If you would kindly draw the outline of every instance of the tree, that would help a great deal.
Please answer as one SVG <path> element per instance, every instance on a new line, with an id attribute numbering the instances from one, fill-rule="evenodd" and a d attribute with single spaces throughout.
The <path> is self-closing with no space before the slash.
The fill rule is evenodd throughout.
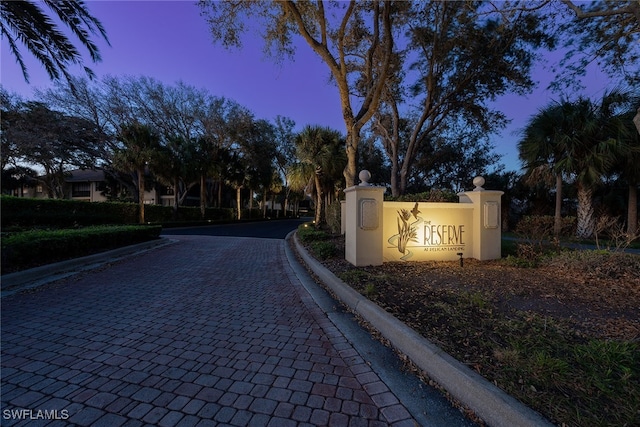
<path id="1" fill-rule="evenodd" d="M 372 177 L 369 183 L 376 183 L 379 185 L 386 185 L 388 179 L 391 175 L 389 162 L 385 152 L 380 143 L 380 140 L 374 133 L 367 129 L 365 129 L 359 150 L 359 162 L 358 171 L 367 170 L 370 172 Z"/>
<path id="2" fill-rule="evenodd" d="M 24 105 L 24 101 L 19 95 L 8 92 L 0 84 L 0 139 L 1 143 L 0 158 L 2 171 L 10 167 L 17 167 L 19 162 L 20 155 L 18 149 L 17 141 L 12 138 L 7 138 L 7 132 L 11 122 L 6 119 L 12 115 L 17 115 L 20 110 L 22 105 Z"/>
<path id="3" fill-rule="evenodd" d="M 284 200 L 283 209 L 285 216 L 289 208 L 289 198 L 291 190 L 288 180 L 290 167 L 295 163 L 295 133 L 293 130 L 295 126 L 295 122 L 288 117 L 277 116 L 275 121 L 274 130 L 274 134 L 276 145 L 275 165 L 281 177 L 284 178 L 284 189 L 285 193 Z"/>
<path id="4" fill-rule="evenodd" d="M 627 233 L 630 237 L 636 235 L 638 223 L 637 205 L 638 203 L 637 194 L 640 183 L 640 135 L 632 124 L 633 123 L 630 119 L 634 114 L 634 105 L 640 103 L 632 98 L 626 111 L 616 118 L 618 125 L 619 136 L 622 140 L 623 144 L 619 145 L 616 154 L 616 164 L 613 169 L 614 173 L 619 173 L 621 178 L 625 180 L 628 186 L 627 229 Z"/>
<path id="5" fill-rule="evenodd" d="M 534 185 L 541 181 L 545 182 L 550 178 L 555 180 L 556 195 L 555 199 L 554 234 L 559 235 L 562 229 L 562 199 L 563 171 L 560 167 L 560 162 L 565 153 L 564 142 L 575 132 L 571 118 L 565 115 L 568 109 L 560 103 L 555 102 L 542 109 L 529 120 L 523 131 L 523 137 L 518 143 L 519 156 L 523 163 L 530 181 Z"/>
<path id="6" fill-rule="evenodd" d="M 450 190 L 456 193 L 469 188 L 474 177 L 483 176 L 502 166 L 499 164 L 500 156 L 493 151 L 494 147 L 485 136 L 478 135 L 473 132 L 466 136 L 461 130 L 455 137 L 444 134 L 431 137 L 421 148 L 417 155 L 412 172 L 407 181 L 407 191 L 412 192 L 419 192 L 433 189 Z"/>
<path id="7" fill-rule="evenodd" d="M 406 3 L 386 1 L 335 3 L 297 1 L 249 2 L 221 2 L 201 0 L 200 5 L 208 21 L 214 41 L 221 42 L 226 47 L 240 47 L 242 34 L 246 29 L 245 19 L 262 19 L 266 47 L 279 58 L 287 55 L 292 56 L 294 52 L 293 35 L 299 35 L 326 64 L 338 89 L 346 131 L 346 146 L 347 164 L 344 171 L 347 186 L 354 185 L 357 174 L 358 150 L 361 130 L 377 109 L 386 80 L 391 68 L 394 42 L 393 35 L 395 20 L 400 18 L 402 10 L 406 7 Z"/>
<path id="8" fill-rule="evenodd" d="M 618 91 L 613 91 L 605 94 L 599 103 L 595 103 L 587 99 L 581 98 L 571 105 L 567 106 L 578 133 L 566 141 L 565 147 L 567 154 L 560 162 L 560 168 L 574 174 L 577 186 L 578 203 L 577 222 L 577 237 L 589 237 L 593 234 L 594 226 L 592 199 L 593 187 L 600 182 L 603 175 L 610 170 L 615 163 L 616 154 L 629 153 L 629 147 L 621 136 L 621 131 L 624 132 L 629 127 L 621 121 L 621 116 L 617 114 L 619 107 L 626 104 L 627 100 L 624 94 Z"/>
<path id="9" fill-rule="evenodd" d="M 200 204 L 202 217 L 208 204 L 212 179 L 217 181 L 218 203 L 220 206 L 223 180 L 222 174 L 223 168 L 220 163 L 227 151 L 231 149 L 233 132 L 251 115 L 248 111 L 232 101 L 224 98 L 212 96 L 207 92 L 180 82 L 174 85 L 167 85 L 147 77 L 135 77 L 117 78 L 111 77 L 104 80 L 106 103 L 114 123 L 127 123 L 135 120 L 157 129 L 162 144 L 170 158 L 165 160 L 166 167 L 157 171 L 157 177 L 173 188 L 175 202 L 181 204 L 190 188 L 200 185 Z"/>
<path id="10" fill-rule="evenodd" d="M 556 174 L 565 174 L 573 178 L 577 187 L 578 208 L 577 213 L 577 238 L 588 238 L 593 234 L 595 223 L 593 200 L 594 187 L 601 182 L 603 175 L 611 171 L 615 163 L 616 155 L 629 152 L 629 146 L 620 135 L 626 126 L 617 113 L 620 107 L 628 103 L 623 93 L 617 91 L 613 91 L 605 94 L 598 104 L 586 98 L 579 98 L 575 101 L 563 101 L 547 108 L 552 118 L 536 126 L 530 126 L 528 135 L 530 139 L 521 141 L 520 147 L 524 147 L 525 151 L 521 152 L 521 157 L 531 161 L 530 166 L 543 165 L 545 160 L 551 164 L 551 170 Z M 540 144 L 536 152 L 536 141 Z M 529 123 L 535 125 L 535 120 Z M 540 132 L 537 136 L 534 131 Z"/>
<path id="11" fill-rule="evenodd" d="M 83 65 L 82 55 L 69 39 L 39 5 L 45 4 L 61 22 L 71 30 L 78 40 L 88 51 L 93 62 L 99 62 L 101 58 L 99 48 L 91 39 L 91 35 L 99 35 L 109 44 L 106 33 L 100 21 L 90 14 L 87 7 L 83 1 L 62 0 L 56 1 L 47 0 L 40 2 L 24 0 L 20 1 L 0 1 L 0 34 L 7 39 L 10 51 L 20 66 L 25 80 L 29 82 L 29 74 L 18 45 L 20 41 L 27 49 L 43 66 L 52 80 L 59 80 L 63 75 L 70 84 L 72 80 L 68 67 L 74 64 Z M 94 76 L 93 71 L 84 65 L 84 72 L 90 77 Z"/>
<path id="12" fill-rule="evenodd" d="M 23 190 L 26 185 L 32 185 L 36 182 L 33 177 L 38 175 L 34 169 L 18 165 L 10 165 L 10 166 L 2 168 L 0 181 L 2 189 L 2 193 L 5 194 L 16 195 L 16 192 L 21 197 L 25 196 Z"/>
<path id="13" fill-rule="evenodd" d="M 241 159 L 245 166 L 244 171 L 244 180 L 252 195 L 257 190 L 262 190 L 264 198 L 266 195 L 266 191 L 273 185 L 275 167 L 274 163 L 276 156 L 276 144 L 273 127 L 267 120 L 254 120 L 244 132 L 239 135 L 237 139 Z M 250 197 L 251 202 L 254 197 Z"/>
<path id="14" fill-rule="evenodd" d="M 296 155 L 300 162 L 298 173 L 299 178 L 304 178 L 296 180 L 298 184 L 303 184 L 305 188 L 310 187 L 305 182 L 310 183 L 315 195 L 315 223 L 317 228 L 325 222 L 324 211 L 324 206 L 328 204 L 335 189 L 336 182 L 345 161 L 343 151 L 339 149 L 342 142 L 341 135 L 337 131 L 317 126 L 306 126 L 299 134 L 296 140 Z"/>
<path id="15" fill-rule="evenodd" d="M 11 156 L 13 165 L 25 164 L 40 168 L 42 175 L 33 178 L 43 185 L 51 198 L 64 198 L 64 184 L 66 173 L 73 168 L 95 168 L 106 158 L 105 146 L 106 136 L 90 122 L 82 118 L 67 115 L 61 112 L 49 109 L 45 104 L 30 101 L 15 105 L 13 109 L 3 112 L 1 119 L 3 150 L 3 169 L 6 164 L 6 157 Z"/>
<path id="16" fill-rule="evenodd" d="M 611 78 L 625 83 L 629 87 L 637 87 L 640 83 L 640 2 L 633 0 L 578 2 L 570 0 L 561 0 L 564 5 L 573 12 L 575 19 L 558 26 L 558 33 L 565 35 L 565 46 L 568 50 L 564 60 L 560 63 L 561 69 L 551 86 L 556 89 L 565 87 L 574 88 L 579 85 L 575 76 L 583 76 L 589 64 L 596 62 L 601 70 Z M 640 106 L 636 104 L 637 112 L 632 119 L 638 133 L 640 134 Z M 551 19 L 555 19 L 555 14 L 550 14 Z"/>
<path id="17" fill-rule="evenodd" d="M 594 62 L 598 63 L 600 69 L 614 79 L 623 78 L 631 88 L 640 84 L 640 3 L 636 0 L 624 0 L 612 1 L 602 0 L 587 2 L 581 2 L 569 0 L 560 0 L 571 11 L 574 19 L 562 21 L 556 12 L 552 9 L 548 16 L 553 20 L 560 38 L 564 39 L 564 46 L 568 52 L 560 64 L 561 70 L 553 87 L 575 87 L 575 76 L 583 76 L 588 65 Z"/>
<path id="18" fill-rule="evenodd" d="M 240 158 L 233 155 L 239 151 L 239 142 L 251 127 L 254 120 L 253 114 L 249 110 L 232 100 L 220 97 L 211 97 L 206 108 L 206 113 L 202 124 L 204 137 L 208 147 L 206 152 L 210 161 L 210 175 L 217 183 L 218 188 L 217 192 L 218 196 L 217 206 L 221 206 L 222 200 L 222 187 L 224 182 L 233 182 L 239 198 L 243 179 L 237 172 L 242 172 L 235 167 L 239 165 Z M 238 215 L 242 214 L 239 208 Z M 226 176 L 228 172 L 232 176 Z"/>
<path id="19" fill-rule="evenodd" d="M 535 57 L 532 49 L 552 44 L 552 40 L 538 26 L 539 21 L 535 15 L 521 11 L 510 14 L 503 13 L 509 4 L 493 10 L 479 2 L 471 3 L 429 1 L 412 3 L 413 7 L 408 17 L 407 47 L 399 56 L 406 64 L 396 70 L 394 78 L 389 80 L 384 92 L 382 107 L 375 115 L 373 129 L 381 138 L 391 163 L 391 175 L 390 179 L 392 195 L 397 196 L 406 192 L 408 183 L 421 152 L 433 152 L 439 145 L 445 152 L 449 151 L 449 145 L 470 137 L 481 140 L 507 124 L 504 114 L 489 108 L 486 103 L 507 92 L 525 93 L 534 86 L 529 74 Z M 443 141 L 444 136 L 448 141 L 443 144 L 435 143 Z"/>
<path id="20" fill-rule="evenodd" d="M 107 103 L 104 88 L 95 81 L 91 82 L 85 78 L 71 77 L 70 82 L 64 81 L 56 81 L 53 88 L 43 91 L 36 89 L 36 99 L 46 104 L 51 108 L 72 116 L 80 117 L 91 122 L 106 135 L 112 137 L 109 142 L 112 149 L 114 147 L 115 139 L 115 135 L 120 124 L 114 120 L 114 116 Z"/>
<path id="21" fill-rule="evenodd" d="M 174 137 L 168 139 L 156 154 L 156 171 L 155 176 L 160 182 L 170 187 L 173 194 L 173 211 L 174 219 L 177 219 L 179 206 L 182 205 L 190 189 L 198 183 L 198 167 L 194 167 L 199 158 L 198 148 L 195 141 L 185 140 L 181 137 Z"/>
<path id="22" fill-rule="evenodd" d="M 0 86 L 0 137 L 1 145 L 0 154 L 1 176 L 0 180 L 1 188 L 3 194 L 18 194 L 22 196 L 25 185 L 32 185 L 36 182 L 35 178 L 39 175 L 37 171 L 32 168 L 22 164 L 22 159 L 20 138 L 15 138 L 11 136 L 11 125 L 20 126 L 21 119 L 19 114 L 23 109 L 25 102 L 19 95 L 10 93 Z"/>
<path id="23" fill-rule="evenodd" d="M 160 149 L 160 140 L 158 134 L 151 128 L 138 122 L 134 122 L 130 124 L 122 126 L 117 137 L 123 145 L 114 155 L 114 166 L 119 169 L 126 171 L 131 171 L 135 173 L 137 182 L 137 196 L 139 207 L 139 221 L 142 225 L 145 221 L 144 206 L 145 180 L 145 176 L 147 169 L 152 170 L 156 157 Z"/>

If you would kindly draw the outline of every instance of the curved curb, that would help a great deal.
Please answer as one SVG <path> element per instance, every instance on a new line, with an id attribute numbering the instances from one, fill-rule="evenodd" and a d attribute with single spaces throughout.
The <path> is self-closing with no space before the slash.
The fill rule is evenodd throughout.
<path id="1" fill-rule="evenodd" d="M 331 291 L 347 306 L 361 316 L 386 338 L 399 351 L 408 357 L 431 378 L 465 406 L 470 409 L 488 425 L 496 427 L 539 427 L 554 426 L 541 415 L 506 393 L 420 335 L 405 324 L 357 292 L 338 278 L 311 256 L 301 244 L 295 234 L 293 240 L 297 251 L 306 264 Z"/>
<path id="2" fill-rule="evenodd" d="M 26 288 L 33 288 L 74 274 L 78 272 L 98 267 L 107 262 L 111 262 L 146 251 L 162 247 L 177 242 L 174 240 L 161 237 L 159 239 L 148 241 L 82 257 L 45 265 L 26 270 L 0 276 L 1 284 L 2 296 L 6 296 Z"/>

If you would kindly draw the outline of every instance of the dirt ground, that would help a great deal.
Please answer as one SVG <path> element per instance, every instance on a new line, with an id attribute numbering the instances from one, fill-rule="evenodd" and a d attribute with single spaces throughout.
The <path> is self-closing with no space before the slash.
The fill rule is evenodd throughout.
<path id="1" fill-rule="evenodd" d="M 385 300 L 420 301 L 433 292 L 459 291 L 478 292 L 495 303 L 495 307 L 506 314 L 514 310 L 534 312 L 544 316 L 565 320 L 577 330 L 587 336 L 626 340 L 640 340 L 640 257 L 614 253 L 608 256 L 597 256 L 586 259 L 559 259 L 545 263 L 534 268 L 527 268 L 511 265 L 503 260 L 481 261 L 465 258 L 463 268 L 459 262 L 428 262 L 386 263 L 381 266 L 364 268 L 363 270 L 379 276 L 388 278 L 389 286 L 384 286 Z M 325 266 L 338 275 L 355 268 L 341 257 L 322 262 Z M 384 278 L 378 286 L 383 287 Z M 340 238 L 335 241 L 340 246 Z"/>
<path id="2" fill-rule="evenodd" d="M 333 237 L 332 241 L 338 248 L 338 255 L 321 262 L 337 276 L 458 360 L 560 426 L 609 427 L 636 424 L 640 398 L 636 373 L 640 362 L 635 349 L 640 341 L 640 255 L 591 251 L 567 251 L 545 258 L 527 260 L 512 258 L 490 261 L 465 260 L 462 267 L 459 261 L 388 263 L 374 267 L 354 267 L 344 259 L 344 238 Z M 408 369 L 432 384 L 428 376 L 403 358 Z"/>

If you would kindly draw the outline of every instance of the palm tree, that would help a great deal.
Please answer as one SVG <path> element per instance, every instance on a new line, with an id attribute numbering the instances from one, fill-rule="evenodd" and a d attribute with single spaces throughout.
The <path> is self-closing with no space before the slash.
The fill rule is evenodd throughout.
<path id="1" fill-rule="evenodd" d="M 620 146 L 616 154 L 616 165 L 614 169 L 628 184 L 627 235 L 634 236 L 637 231 L 638 220 L 637 211 L 637 194 L 640 183 L 640 133 L 635 127 L 632 119 L 635 113 L 633 106 L 638 102 L 631 100 L 628 110 L 619 116 L 619 128 L 622 140 L 624 144 Z"/>
<path id="2" fill-rule="evenodd" d="M 562 228 L 562 172 L 557 167 L 558 161 L 562 154 L 560 147 L 564 120 L 561 105 L 554 103 L 542 109 L 529 120 L 523 132 L 523 137 L 518 143 L 519 156 L 522 161 L 527 172 L 529 185 L 535 185 L 539 181 L 547 182 L 555 176 L 556 190 L 556 197 L 553 233 L 557 236 Z"/>
<path id="3" fill-rule="evenodd" d="M 599 104 L 585 98 L 580 98 L 575 101 L 565 101 L 554 103 L 544 109 L 530 121 L 519 144 L 520 155 L 529 171 L 546 166 L 556 175 L 557 188 L 556 201 L 556 221 L 554 231 L 558 232 L 560 224 L 559 207 L 561 199 L 561 175 L 573 177 L 577 187 L 578 208 L 577 213 L 577 238 L 587 238 L 593 234 L 595 221 L 592 197 L 594 188 L 601 180 L 603 174 L 609 171 L 613 165 L 615 153 L 621 151 L 625 145 L 619 137 L 620 122 L 616 117 L 615 112 L 620 105 L 625 102 L 625 95 L 619 91 L 612 91 L 605 94 Z"/>
<path id="4" fill-rule="evenodd" d="M 565 153 L 558 166 L 564 171 L 574 177 L 577 187 L 578 206 L 577 213 L 577 238 L 587 238 L 592 236 L 595 225 L 594 210 L 592 200 L 594 187 L 601 181 L 603 175 L 610 171 L 615 161 L 615 154 L 624 151 L 625 145 L 620 136 L 620 120 L 616 117 L 615 113 L 620 104 L 625 102 L 624 95 L 618 91 L 612 91 L 604 95 L 598 104 L 586 98 L 580 98 L 572 103 L 565 103 L 564 107 L 574 131 L 563 143 Z"/>
<path id="5" fill-rule="evenodd" d="M 125 146 L 115 152 L 113 163 L 115 168 L 125 171 L 134 171 L 136 175 L 138 187 L 139 221 L 141 224 L 145 222 L 144 207 L 145 177 L 146 169 L 150 167 L 154 162 L 155 158 L 160 150 L 160 140 L 158 135 L 148 126 L 138 123 L 132 123 L 121 127 L 118 138 Z"/>
<path id="6" fill-rule="evenodd" d="M 67 68 L 72 64 L 82 65 L 82 55 L 69 39 L 44 12 L 38 4 L 44 4 L 73 32 L 80 42 L 88 51 L 93 62 L 99 62 L 101 58 L 98 47 L 91 39 L 91 35 L 99 35 L 109 44 L 105 31 L 100 21 L 91 15 L 83 1 L 69 0 L 61 0 L 57 1 L 47 0 L 40 2 L 25 0 L 19 1 L 0 1 L 0 34 L 7 39 L 10 51 L 20 66 L 25 80 L 29 81 L 28 71 L 18 46 L 18 42 L 22 43 L 27 49 L 44 67 L 52 80 L 59 80 L 62 74 L 73 88 L 72 77 Z M 84 67 L 85 72 L 91 78 L 95 75 L 89 68 Z"/>
<path id="7" fill-rule="evenodd" d="M 324 214 L 325 196 L 329 202 L 336 183 L 339 179 L 346 163 L 346 156 L 341 148 L 342 140 L 340 133 L 325 127 L 311 126 L 306 126 L 296 139 L 296 154 L 300 162 L 297 173 L 307 177 L 308 182 L 313 182 L 312 188 L 315 195 L 315 222 L 318 228 L 324 221 Z"/>
<path id="8" fill-rule="evenodd" d="M 539 181 L 547 182 L 551 179 L 555 179 L 556 196 L 555 201 L 554 228 L 554 234 L 559 235 L 562 228 L 561 206 L 562 202 L 563 171 L 559 167 L 559 163 L 565 153 L 563 147 L 563 141 L 573 132 L 571 128 L 562 103 L 554 102 L 541 110 L 528 121 L 523 133 L 523 138 L 518 144 L 519 156 L 527 170 L 528 179 L 529 183 L 535 185 Z"/>

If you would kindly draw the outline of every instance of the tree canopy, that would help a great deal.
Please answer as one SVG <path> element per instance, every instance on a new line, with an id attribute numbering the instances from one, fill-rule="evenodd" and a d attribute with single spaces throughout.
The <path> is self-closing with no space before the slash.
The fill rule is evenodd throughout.
<path id="1" fill-rule="evenodd" d="M 200 4 L 203 14 L 208 21 L 213 39 L 227 47 L 240 47 L 243 34 L 248 30 L 248 17 L 262 29 L 262 34 L 265 39 L 265 49 L 279 59 L 293 55 L 295 51 L 294 36 L 300 36 L 326 64 L 339 93 L 345 125 L 347 163 L 344 174 L 348 186 L 353 185 L 357 174 L 358 148 L 361 130 L 372 116 L 378 106 L 387 78 L 391 72 L 394 42 L 393 33 L 396 29 L 395 23 L 407 3 L 384 1 L 339 3 L 295 1 L 281 2 L 222 2 L 202 0 Z"/>
<path id="2" fill-rule="evenodd" d="M 598 102 L 584 97 L 552 103 L 543 109 L 530 120 L 519 143 L 520 155 L 530 173 L 539 170 L 547 170 L 556 177 L 556 192 L 559 197 L 562 190 L 562 176 L 576 183 L 578 200 L 577 219 L 577 236 L 583 238 L 592 236 L 595 225 L 593 198 L 594 190 L 607 174 L 624 174 L 629 172 L 624 166 L 623 158 L 634 158 L 640 150 L 629 118 L 630 105 L 638 100 L 633 94 L 617 91 L 606 92 Z M 561 197 L 556 198 L 556 228 L 559 222 Z M 631 173 L 630 182 L 637 185 L 636 174 Z"/>
<path id="3" fill-rule="evenodd" d="M 28 101 L 11 106 L 4 106 L 1 116 L 2 154 L 3 170 L 7 165 L 18 166 L 30 165 L 40 167 L 45 174 L 31 177 L 45 187 L 50 198 L 64 198 L 63 185 L 66 172 L 71 168 L 98 167 L 101 161 L 106 161 L 108 154 L 104 147 L 107 136 L 90 122 L 82 118 L 68 115 L 51 109 L 45 104 L 33 101 Z"/>

